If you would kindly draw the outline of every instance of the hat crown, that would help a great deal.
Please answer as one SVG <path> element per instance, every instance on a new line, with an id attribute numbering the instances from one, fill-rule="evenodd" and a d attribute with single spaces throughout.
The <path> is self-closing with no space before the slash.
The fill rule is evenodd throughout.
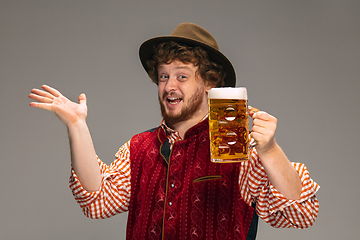
<path id="1" fill-rule="evenodd" d="M 171 36 L 191 39 L 202 43 L 212 47 L 213 48 L 219 51 L 219 48 L 217 43 L 214 37 L 207 31 L 203 28 L 195 24 L 191 23 L 183 23 L 179 25 L 178 25 L 171 35 Z"/>

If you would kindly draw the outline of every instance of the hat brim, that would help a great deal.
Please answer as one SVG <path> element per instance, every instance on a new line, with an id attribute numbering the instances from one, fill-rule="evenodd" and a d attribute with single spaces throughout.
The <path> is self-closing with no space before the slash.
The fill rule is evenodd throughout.
<path id="1" fill-rule="evenodd" d="M 186 38 L 179 37 L 173 36 L 164 36 L 152 38 L 146 41 L 140 46 L 139 50 L 139 54 L 141 62 L 144 68 L 148 73 L 149 69 L 146 63 L 149 59 L 151 59 L 154 52 L 156 46 L 163 42 L 172 41 L 185 44 L 191 46 L 199 46 L 208 53 L 209 58 L 214 62 L 222 66 L 224 71 L 225 71 L 226 75 L 224 79 L 224 85 L 221 87 L 235 87 L 236 83 L 236 78 L 235 71 L 231 63 L 226 56 L 216 49 L 199 41 L 194 40 Z"/>

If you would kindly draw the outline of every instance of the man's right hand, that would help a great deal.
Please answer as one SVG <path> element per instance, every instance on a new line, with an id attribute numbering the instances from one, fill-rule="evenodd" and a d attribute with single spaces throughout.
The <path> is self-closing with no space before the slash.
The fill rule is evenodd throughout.
<path id="1" fill-rule="evenodd" d="M 88 127 L 86 123 L 87 112 L 86 97 L 84 93 L 79 96 L 79 103 L 72 102 L 55 89 L 46 85 L 42 85 L 43 90 L 33 89 L 29 97 L 38 102 L 31 102 L 30 106 L 47 110 L 55 113 L 62 122 L 67 126 L 70 144 L 72 166 L 82 185 L 88 192 L 96 191 L 100 188 L 101 182 L 101 175 L 96 154 Z"/>
<path id="2" fill-rule="evenodd" d="M 38 102 L 31 102 L 30 106 L 47 110 L 55 113 L 62 122 L 68 127 L 73 124 L 77 123 L 79 121 L 85 121 L 87 116 L 87 112 L 86 97 L 84 93 L 79 96 L 79 104 L 71 101 L 60 93 L 59 91 L 53 88 L 46 85 L 42 85 L 43 90 L 33 89 L 28 97 Z"/>

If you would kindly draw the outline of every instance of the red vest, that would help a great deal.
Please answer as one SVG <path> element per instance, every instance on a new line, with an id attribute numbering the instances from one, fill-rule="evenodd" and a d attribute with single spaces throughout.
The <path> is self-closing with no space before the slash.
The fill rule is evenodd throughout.
<path id="1" fill-rule="evenodd" d="M 208 121 L 205 120 L 187 131 L 183 140 L 175 143 L 170 152 L 169 143 L 164 132 L 160 127 L 151 132 L 145 132 L 134 136 L 131 140 L 130 152 L 131 164 L 131 196 L 129 208 L 127 227 L 127 239 L 219 239 L 223 240 L 230 239 L 236 239 L 245 240 L 254 214 L 254 208 L 246 204 L 241 197 L 238 185 L 240 163 L 229 163 L 223 164 L 211 163 L 209 151 Z"/>

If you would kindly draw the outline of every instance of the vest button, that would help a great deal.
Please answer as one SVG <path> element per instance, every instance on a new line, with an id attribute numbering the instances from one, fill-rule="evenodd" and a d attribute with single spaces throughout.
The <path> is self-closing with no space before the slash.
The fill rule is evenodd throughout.
<path id="1" fill-rule="evenodd" d="M 169 202 L 168 205 L 171 206 L 174 204 L 171 202 Z"/>
<path id="2" fill-rule="evenodd" d="M 175 186 L 175 184 L 173 183 L 169 186 L 172 188 L 176 187 Z"/>

